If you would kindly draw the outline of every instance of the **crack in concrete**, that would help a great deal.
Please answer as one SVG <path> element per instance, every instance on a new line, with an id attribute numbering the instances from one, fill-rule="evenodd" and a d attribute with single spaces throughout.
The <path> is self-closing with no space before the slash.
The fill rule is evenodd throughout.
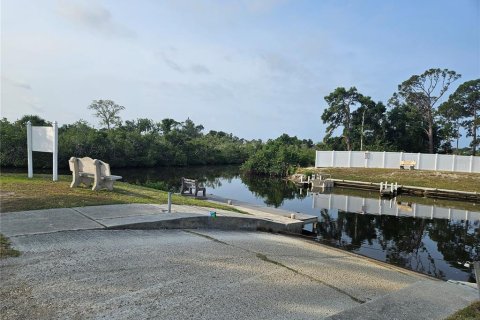
<path id="1" fill-rule="evenodd" d="M 358 303 L 365 303 L 366 301 L 358 298 L 339 288 L 334 286 L 314 277 L 307 274 L 303 273 L 298 270 L 285 265 L 282 263 L 275 260 L 269 258 L 265 255 L 260 253 L 256 253 L 257 258 L 258 258 L 264 261 L 287 269 L 295 273 L 305 277 L 313 281 L 329 287 L 343 294 L 348 296 L 349 298 Z"/>
<path id="2" fill-rule="evenodd" d="M 80 214 L 86 218 L 104 227 L 105 228 L 107 228 L 107 226 L 94 219 L 89 216 L 85 214 L 79 210 L 75 208 L 69 208 L 72 210 Z"/>
<path id="3" fill-rule="evenodd" d="M 184 232 L 199 236 L 215 242 L 225 245 L 230 246 L 234 246 L 232 245 L 227 243 L 210 236 L 203 234 L 190 230 L 181 230 Z M 234 247 L 236 247 L 235 245 Z"/>
<path id="4" fill-rule="evenodd" d="M 362 304 L 366 302 L 366 300 L 361 299 L 354 296 L 350 294 L 344 290 L 314 277 L 304 273 L 298 270 L 288 266 L 278 261 L 269 258 L 264 254 L 246 249 L 232 244 L 230 244 L 215 238 L 201 233 L 188 230 L 182 230 L 185 232 L 202 237 L 215 242 L 242 250 L 255 255 L 259 259 L 265 262 L 267 262 L 286 269 L 294 273 L 305 277 L 312 281 L 319 283 L 337 291 L 347 296 L 352 300 L 358 303 Z"/>

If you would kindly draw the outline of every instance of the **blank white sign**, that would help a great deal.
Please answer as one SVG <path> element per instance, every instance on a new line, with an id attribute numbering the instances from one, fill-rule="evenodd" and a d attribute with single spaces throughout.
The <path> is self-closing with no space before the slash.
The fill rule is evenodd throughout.
<path id="1" fill-rule="evenodd" d="M 54 131 L 54 127 L 44 127 L 32 126 L 32 151 L 49 152 L 53 152 Z"/>

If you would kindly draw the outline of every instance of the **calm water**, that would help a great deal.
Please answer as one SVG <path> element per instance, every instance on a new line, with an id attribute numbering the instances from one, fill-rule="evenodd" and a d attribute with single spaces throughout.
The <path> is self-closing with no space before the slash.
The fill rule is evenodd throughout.
<path id="1" fill-rule="evenodd" d="M 311 235 L 313 240 L 321 242 L 376 259 L 440 278 L 474 282 L 474 272 L 470 262 L 480 259 L 480 207 L 469 203 L 437 201 L 422 198 L 400 197 L 390 201 L 379 199 L 377 193 L 371 193 L 337 189 L 331 194 L 313 194 L 305 190 L 301 191 L 291 184 L 279 179 L 240 176 L 237 166 L 221 167 L 167 168 L 145 169 L 117 169 L 114 173 L 122 175 L 127 182 L 141 184 L 161 181 L 165 187 L 178 190 L 181 176 L 203 180 L 207 188 L 207 194 L 214 194 L 222 197 L 282 208 L 287 210 L 319 216 L 317 227 L 307 226 L 305 233 Z"/>
<path id="2" fill-rule="evenodd" d="M 239 200 L 319 216 L 319 222 L 315 228 L 311 225 L 306 227 L 305 233 L 311 236 L 313 240 L 393 264 L 440 278 L 475 282 L 472 261 L 480 260 L 480 206 L 471 203 L 436 201 L 431 199 L 408 197 L 399 197 L 392 201 L 379 199 L 378 194 L 351 190 L 335 189 L 332 194 L 313 194 L 305 190 L 301 191 L 291 184 L 279 179 L 241 176 L 237 166 L 136 169 L 114 169 L 114 173 L 122 175 L 127 182 L 144 185 L 153 183 L 165 189 L 179 190 L 180 178 L 185 177 L 203 180 L 207 188 L 207 194 L 214 194 L 225 198 Z"/>

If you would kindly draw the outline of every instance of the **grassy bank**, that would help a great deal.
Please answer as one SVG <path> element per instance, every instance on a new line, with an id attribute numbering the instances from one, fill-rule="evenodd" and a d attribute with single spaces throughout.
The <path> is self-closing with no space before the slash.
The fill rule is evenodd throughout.
<path id="1" fill-rule="evenodd" d="M 15 257 L 19 256 L 20 254 L 20 252 L 16 250 L 11 248 L 11 245 L 9 240 L 2 234 L 0 234 L 0 258 Z"/>
<path id="2" fill-rule="evenodd" d="M 457 312 L 446 319 L 447 320 L 479 320 L 480 318 L 480 300 L 473 303 L 469 306 Z"/>
<path id="3" fill-rule="evenodd" d="M 95 192 L 88 188 L 83 187 L 75 188 L 70 188 L 71 176 L 59 176 L 59 181 L 55 182 L 52 181 L 51 175 L 35 175 L 33 179 L 28 179 L 25 174 L 0 174 L 0 213 L 8 212 L 39 209 L 57 208 L 66 207 L 76 207 L 96 205 L 139 203 L 146 203 L 163 204 L 167 203 L 167 192 L 116 181 L 113 191 L 104 190 Z M 193 198 L 173 195 L 172 200 L 174 204 L 199 206 L 236 211 L 229 206 L 218 204 L 203 200 L 198 200 Z"/>
<path id="4" fill-rule="evenodd" d="M 331 174 L 332 178 L 337 179 L 361 181 L 378 183 L 384 181 L 393 182 L 397 182 L 401 185 L 446 189 L 475 192 L 480 192 L 480 174 L 468 173 L 458 173 L 412 170 L 388 169 L 360 168 L 299 168 L 296 173 L 322 173 Z"/>

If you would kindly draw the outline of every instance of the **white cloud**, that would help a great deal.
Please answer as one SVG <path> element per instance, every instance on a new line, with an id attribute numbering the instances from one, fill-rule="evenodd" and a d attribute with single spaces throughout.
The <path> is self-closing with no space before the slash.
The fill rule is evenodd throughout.
<path id="1" fill-rule="evenodd" d="M 5 76 L 2 76 L 2 80 L 10 85 L 14 87 L 21 88 L 27 90 L 32 90 L 32 88 L 29 83 L 19 80 L 15 80 Z"/>
<path id="2" fill-rule="evenodd" d="M 209 74 L 211 73 L 209 69 L 205 66 L 200 64 L 193 64 L 190 68 L 191 71 L 196 74 Z"/>
<path id="3" fill-rule="evenodd" d="M 76 3 L 69 1 L 60 1 L 57 11 L 59 15 L 74 23 L 91 31 L 100 33 L 109 36 L 116 36 L 128 38 L 136 38 L 136 33 L 125 25 L 115 21 L 112 16 L 111 12 L 97 3 Z"/>

